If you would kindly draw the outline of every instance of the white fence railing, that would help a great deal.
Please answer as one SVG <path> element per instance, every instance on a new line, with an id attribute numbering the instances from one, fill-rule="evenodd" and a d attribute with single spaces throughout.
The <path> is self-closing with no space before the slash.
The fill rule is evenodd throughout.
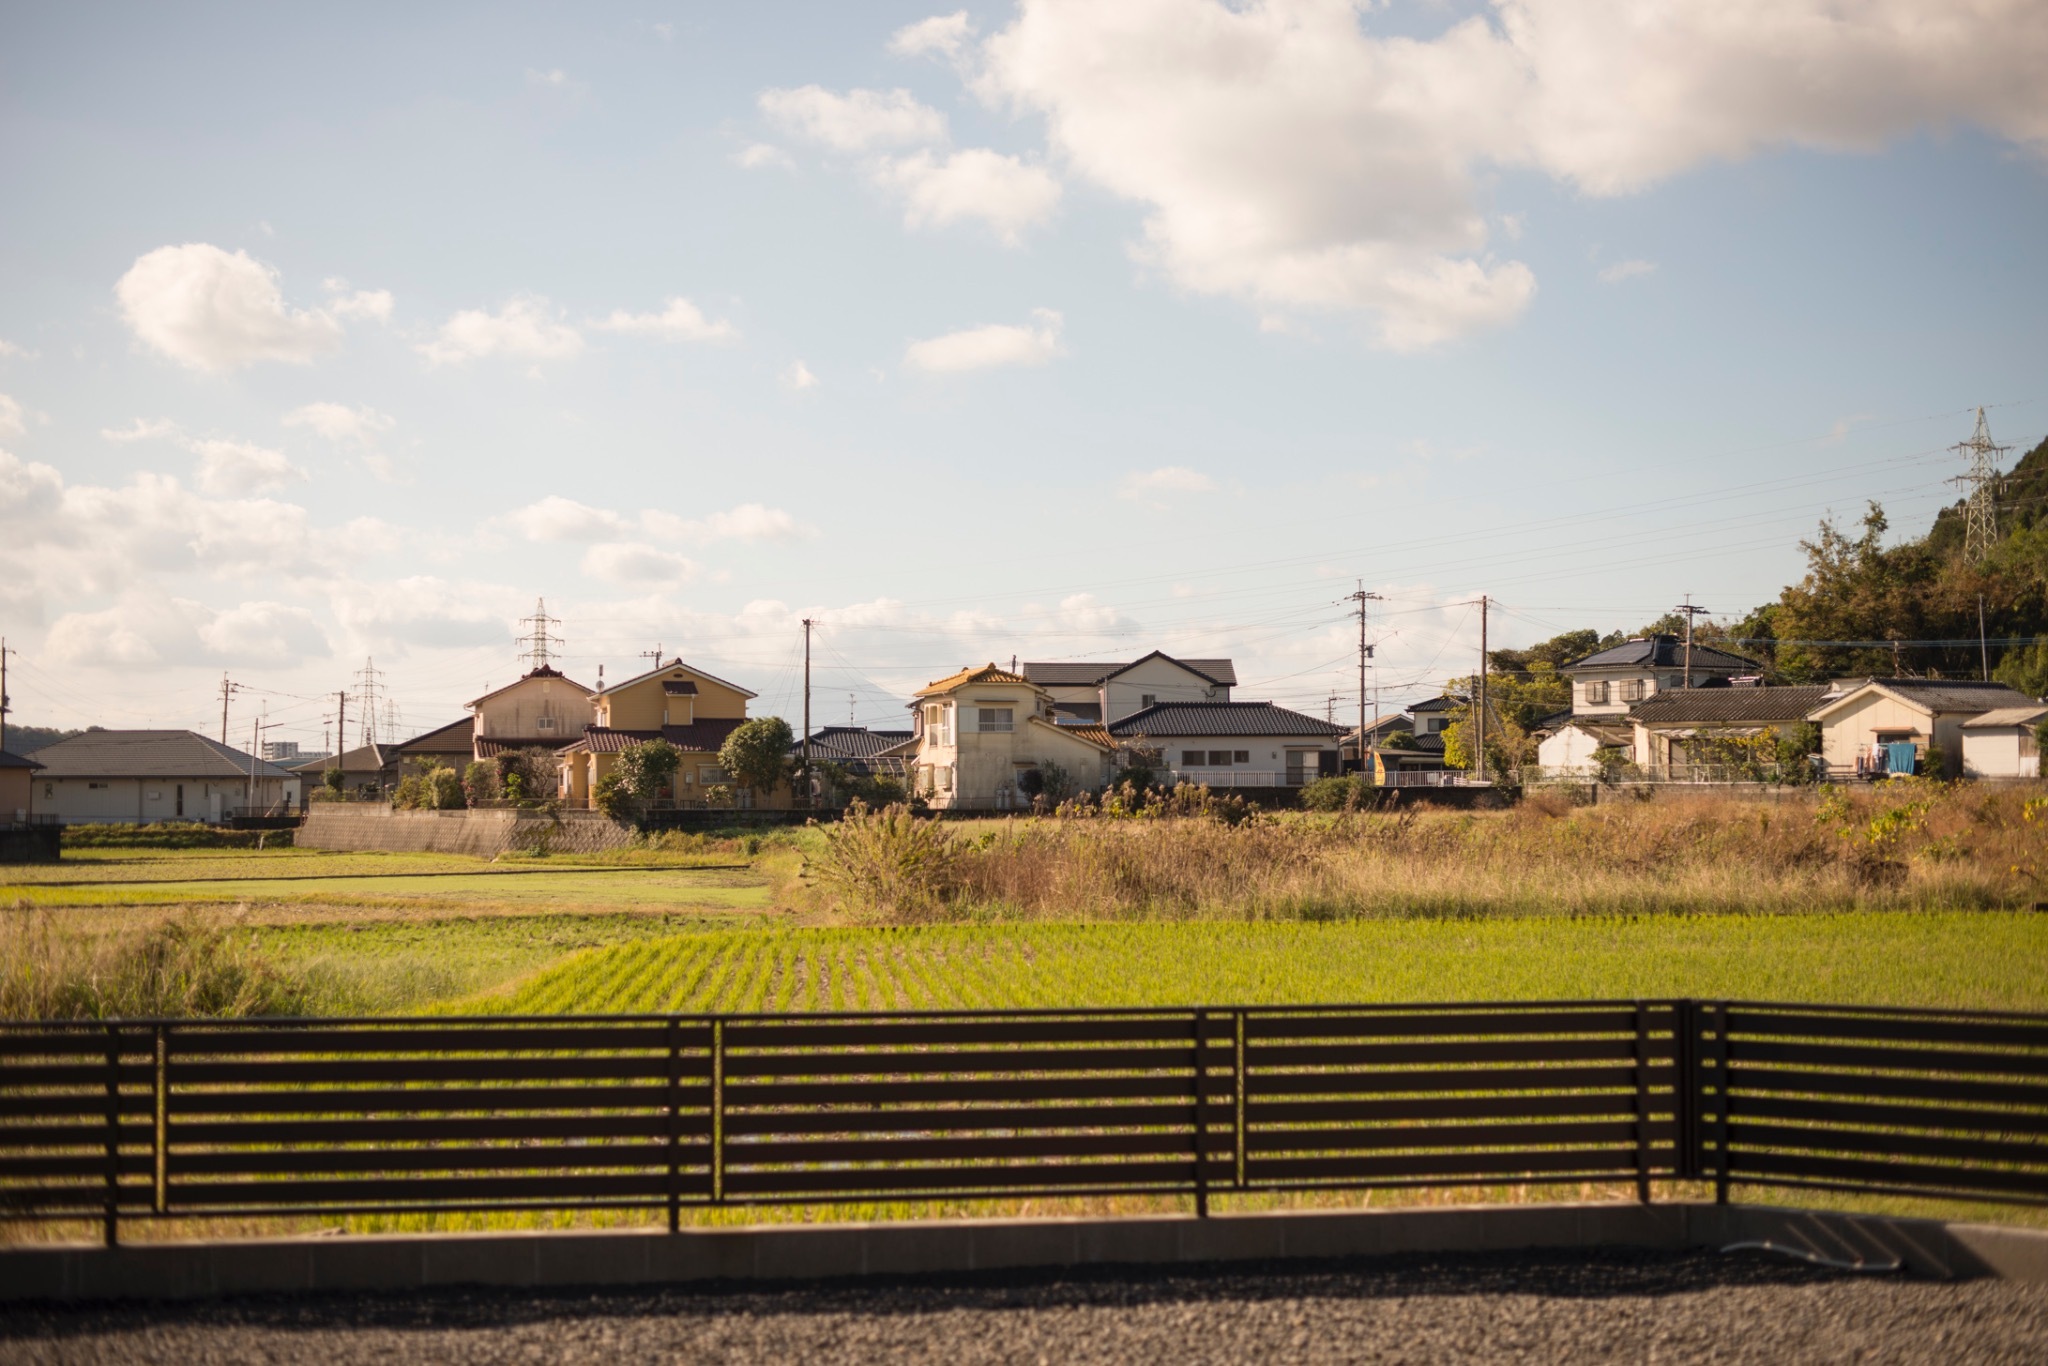
<path id="1" fill-rule="evenodd" d="M 1324 775 L 1314 769 L 1263 770 L 1233 768 L 1171 769 L 1174 782 L 1218 788 L 1270 788 L 1302 786 Z"/>

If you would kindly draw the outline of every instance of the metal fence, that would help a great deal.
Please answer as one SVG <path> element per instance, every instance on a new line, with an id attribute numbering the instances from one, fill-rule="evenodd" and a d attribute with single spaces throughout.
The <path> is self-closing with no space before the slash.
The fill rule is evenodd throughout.
<path id="1" fill-rule="evenodd" d="M 1516 1005 L 436 1020 L 43 1022 L 0 1027 L 0 1215 L 102 1221 L 109 1241 L 132 1219 L 504 1210 L 665 1209 L 672 1229 L 692 1206 L 1151 1193 L 1191 1196 L 1204 1214 L 1212 1194 L 1289 1190 L 1591 1181 L 1629 1184 L 1647 1201 L 1657 1180 L 1813 1187 L 2048 1202 L 2048 1018 L 1657 1000 Z"/>

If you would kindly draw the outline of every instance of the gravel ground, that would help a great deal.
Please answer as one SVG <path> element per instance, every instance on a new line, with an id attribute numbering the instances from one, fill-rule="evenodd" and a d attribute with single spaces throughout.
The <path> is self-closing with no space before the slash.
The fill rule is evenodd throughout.
<path id="1" fill-rule="evenodd" d="M 569 1362 L 710 1361 L 970 1363 L 1337 1361 L 1412 1362 L 1477 1360 L 2036 1363 L 2048 1361 L 2048 1286 L 1989 1281 L 1951 1283 L 1825 1271 L 1762 1254 L 1616 1254 L 1464 1255 L 1195 1268 L 1122 1268 L 1058 1274 L 1001 1274 L 634 1292 L 443 1291 L 394 1295 L 254 1297 L 195 1304 L 15 1309 L 0 1316 L 0 1362 Z"/>

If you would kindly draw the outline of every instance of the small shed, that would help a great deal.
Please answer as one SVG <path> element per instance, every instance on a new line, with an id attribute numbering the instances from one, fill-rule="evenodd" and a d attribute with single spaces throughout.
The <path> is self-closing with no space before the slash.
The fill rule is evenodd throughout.
<path id="1" fill-rule="evenodd" d="M 2037 730 L 2048 717 L 2048 703 L 1993 710 L 1961 723 L 1963 775 L 1972 778 L 2029 778 L 2042 776 L 2041 753 Z"/>

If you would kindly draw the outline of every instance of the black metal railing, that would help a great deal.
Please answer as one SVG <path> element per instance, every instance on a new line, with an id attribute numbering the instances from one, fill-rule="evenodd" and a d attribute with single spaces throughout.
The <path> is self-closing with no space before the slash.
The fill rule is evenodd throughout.
<path id="1" fill-rule="evenodd" d="M 672 1229 L 691 1206 L 1127 1194 L 1189 1194 L 1204 1214 L 1212 1195 L 1309 1189 L 1593 1182 L 1629 1185 L 1647 1202 L 1656 1182 L 1791 1186 L 1996 1200 L 2048 1201 L 2048 1017 L 1656 1000 L 1505 1005 L 558 1018 L 44 1022 L 0 1026 L 0 1217 L 101 1220 L 111 1241 L 123 1220 L 490 1210 L 665 1209 Z"/>

